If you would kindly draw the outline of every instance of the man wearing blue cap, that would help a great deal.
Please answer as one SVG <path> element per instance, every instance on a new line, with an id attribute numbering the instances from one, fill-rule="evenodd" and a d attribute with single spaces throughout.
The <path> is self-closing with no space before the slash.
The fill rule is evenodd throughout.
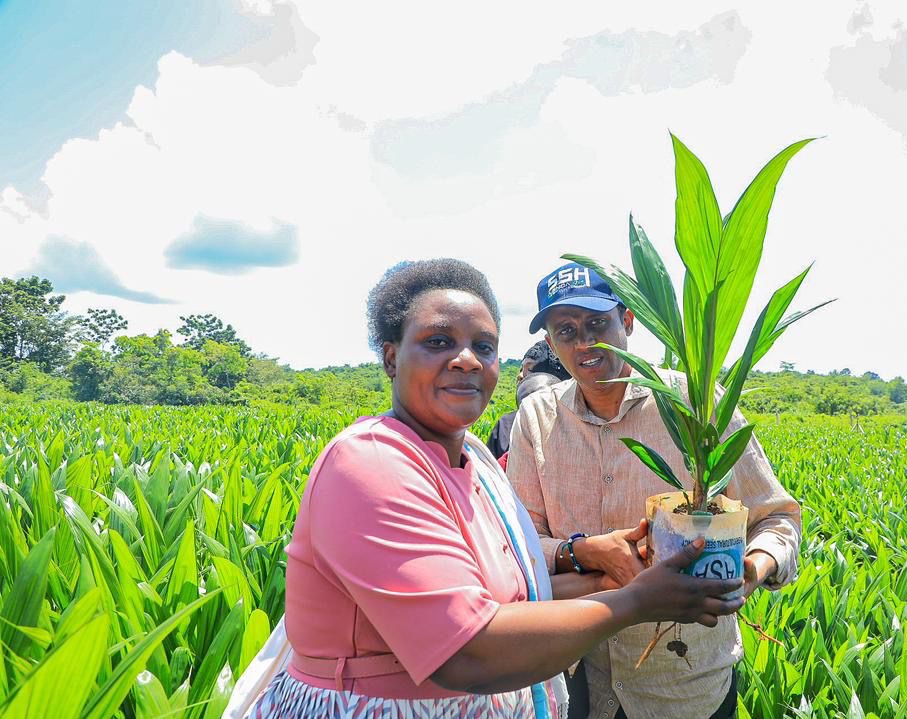
<path id="1" fill-rule="evenodd" d="M 618 439 L 631 436 L 656 450 L 689 485 L 691 480 L 680 455 L 662 423 L 650 389 L 607 380 L 630 376 L 631 368 L 615 354 L 593 346 L 601 342 L 625 349 L 634 328 L 633 312 L 625 308 L 606 281 L 592 270 L 571 262 L 546 275 L 537 286 L 538 312 L 529 326 L 532 333 L 544 327 L 547 341 L 573 379 L 536 392 L 521 404 L 513 426 L 507 475 L 536 524 L 551 572 L 602 570 L 622 586 L 632 579 L 644 566 L 636 544 L 645 537 L 645 497 L 663 492 L 665 486 Z M 634 666 L 653 635 L 654 627 L 646 624 L 624 630 L 592 651 L 583 661 L 589 685 L 590 719 L 656 718 L 695 719 L 735 717 L 737 702 L 735 664 L 743 655 L 737 619 L 725 616 L 714 629 L 684 624 L 682 635 L 690 665 L 664 649 L 667 636 L 637 671 Z M 754 438 L 734 470 L 734 478 L 725 491 L 749 507 L 746 593 L 762 585 L 775 590 L 795 578 L 800 537 L 800 506 L 781 488 L 759 444 Z M 686 390 L 684 374 L 665 371 L 666 377 Z M 746 423 L 739 412 L 728 426 L 728 435 Z"/>

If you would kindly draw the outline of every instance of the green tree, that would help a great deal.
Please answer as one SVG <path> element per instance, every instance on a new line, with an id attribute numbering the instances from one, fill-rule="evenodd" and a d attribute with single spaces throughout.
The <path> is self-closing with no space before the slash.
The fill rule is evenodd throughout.
<path id="1" fill-rule="evenodd" d="M 225 326 L 222 320 L 213 314 L 194 314 L 187 316 L 180 316 L 183 324 L 176 332 L 186 337 L 185 344 L 194 349 L 202 351 L 206 341 L 212 341 L 222 344 L 235 346 L 243 357 L 250 357 L 251 349 L 247 343 L 238 337 L 234 328 L 229 323 Z"/>
<path id="2" fill-rule="evenodd" d="M 907 384 L 901 376 L 895 378 L 888 384 L 890 401 L 896 404 L 902 404 L 907 402 Z"/>
<path id="3" fill-rule="evenodd" d="M 72 392 L 76 399 L 84 401 L 97 400 L 101 398 L 102 385 L 111 375 L 113 371 L 113 366 L 110 356 L 100 348 L 98 344 L 93 342 L 87 342 L 77 353 L 68 367 L 69 377 L 72 384 Z"/>
<path id="4" fill-rule="evenodd" d="M 4 278 L 0 281 L 0 357 L 8 361 L 27 360 L 33 362 L 42 370 L 48 372 L 54 371 L 64 366 L 71 352 L 72 344 L 72 331 L 77 319 L 68 316 L 60 308 L 65 298 L 63 295 L 52 295 L 54 285 L 48 280 L 34 276 L 15 280 Z"/>
<path id="5" fill-rule="evenodd" d="M 115 339 L 114 366 L 109 377 L 102 383 L 99 398 L 103 401 L 111 403 L 131 403 L 184 405 L 225 402 L 230 398 L 227 393 L 209 383 L 204 373 L 205 361 L 203 353 L 188 347 L 172 345 L 170 332 L 161 329 L 156 335 L 120 336 Z"/>
<path id="6" fill-rule="evenodd" d="M 102 309 L 88 308 L 87 317 L 79 318 L 79 323 L 83 330 L 84 338 L 88 341 L 96 344 L 103 349 L 115 333 L 128 327 L 128 321 L 114 309 Z"/>
<path id="7" fill-rule="evenodd" d="M 235 345 L 225 344 L 209 340 L 204 343 L 202 351 L 203 359 L 204 375 L 212 385 L 225 389 L 232 389 L 244 378 L 248 370 L 248 362 L 243 356 Z"/>

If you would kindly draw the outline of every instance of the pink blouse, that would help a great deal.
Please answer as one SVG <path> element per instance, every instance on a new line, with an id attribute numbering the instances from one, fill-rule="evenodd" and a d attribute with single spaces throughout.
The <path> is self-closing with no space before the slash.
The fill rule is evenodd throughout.
<path id="1" fill-rule="evenodd" d="M 449 468 L 447 453 L 439 444 L 424 441 L 398 420 L 383 416 L 362 418 L 330 443 L 312 469 L 288 553 L 286 604 L 286 632 L 296 654 L 332 658 L 394 652 L 407 673 L 345 680 L 344 689 L 360 695 L 404 699 L 458 697 L 427 679 L 490 621 L 500 604 L 526 600 L 526 583 L 502 523 L 469 460 L 463 468 Z M 335 681 L 307 675 L 291 664 L 289 675 L 312 686 L 333 690 Z"/>

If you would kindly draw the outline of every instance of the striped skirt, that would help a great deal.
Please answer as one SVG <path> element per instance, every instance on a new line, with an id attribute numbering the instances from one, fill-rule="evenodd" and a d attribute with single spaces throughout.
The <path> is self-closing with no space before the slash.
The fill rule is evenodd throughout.
<path id="1" fill-rule="evenodd" d="M 246 716 L 250 719 L 299 719 L 303 718 L 336 719 L 535 719 L 530 688 L 491 695 L 467 695 L 438 699 L 392 699 L 361 696 L 348 691 L 343 692 L 313 687 L 282 672 L 271 683 Z"/>

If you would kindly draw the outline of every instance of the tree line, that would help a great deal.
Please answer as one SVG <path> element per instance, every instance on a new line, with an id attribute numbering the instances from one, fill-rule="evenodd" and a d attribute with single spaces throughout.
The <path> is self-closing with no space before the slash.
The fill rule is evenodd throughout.
<path id="1" fill-rule="evenodd" d="M 51 281 L 37 277 L 0 280 L 0 400 L 68 399 L 112 403 L 186 405 L 199 404 L 247 404 L 257 402 L 287 403 L 330 408 L 387 408 L 390 403 L 390 386 L 379 363 L 296 371 L 254 350 L 237 333 L 234 327 L 212 314 L 185 315 L 174 334 L 164 328 L 153 334 L 127 335 L 128 320 L 112 309 L 90 308 L 84 316 L 71 314 L 62 309 L 66 296 L 54 293 Z M 781 372 L 752 372 L 741 405 L 744 410 L 761 413 L 838 414 L 864 416 L 876 414 L 907 413 L 907 385 L 900 376 L 888 381 L 871 372 L 854 377 L 847 368 L 825 375 L 797 372 L 792 363 L 783 363 Z M 514 405 L 517 360 L 505 361 L 493 404 Z"/>

